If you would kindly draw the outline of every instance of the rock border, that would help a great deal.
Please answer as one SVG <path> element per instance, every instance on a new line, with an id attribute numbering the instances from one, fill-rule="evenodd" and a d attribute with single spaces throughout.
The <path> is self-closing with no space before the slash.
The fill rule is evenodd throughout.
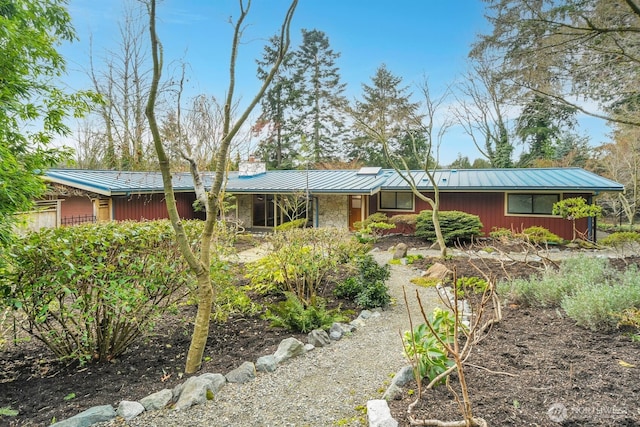
<path id="1" fill-rule="evenodd" d="M 94 406 L 67 419 L 54 423 L 49 427 L 87 427 L 100 422 L 107 422 L 119 417 L 128 421 L 143 413 L 171 407 L 175 410 L 187 410 L 193 406 L 202 404 L 214 398 L 215 394 L 221 392 L 227 383 L 243 383 L 254 380 L 258 372 L 263 373 L 274 372 L 281 363 L 304 354 L 317 348 L 328 346 L 332 341 L 336 341 L 350 335 L 366 325 L 366 320 L 382 316 L 379 309 L 361 311 L 357 318 L 349 323 L 334 323 L 328 333 L 321 329 L 312 330 L 308 335 L 306 344 L 293 337 L 286 338 L 281 341 L 275 353 L 259 357 L 255 363 L 248 361 L 224 375 L 217 373 L 205 373 L 198 376 L 189 377 L 184 383 L 178 385 L 172 389 L 164 389 L 151 394 L 137 401 L 122 400 L 115 409 L 112 405 Z M 376 414 L 384 414 L 384 408 L 371 410 Z M 397 374 L 391 386 L 398 386 L 396 379 L 401 377 Z M 394 425 L 392 424 L 379 424 L 374 425 Z M 410 368 L 412 377 L 414 371 Z"/>

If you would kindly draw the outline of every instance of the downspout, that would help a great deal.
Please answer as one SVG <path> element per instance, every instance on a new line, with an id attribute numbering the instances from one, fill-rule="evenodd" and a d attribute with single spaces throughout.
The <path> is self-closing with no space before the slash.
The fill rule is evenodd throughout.
<path id="1" fill-rule="evenodd" d="M 319 228 L 319 204 L 318 197 L 314 196 L 312 200 L 313 200 L 314 211 L 313 216 L 314 214 L 314 228 Z"/>

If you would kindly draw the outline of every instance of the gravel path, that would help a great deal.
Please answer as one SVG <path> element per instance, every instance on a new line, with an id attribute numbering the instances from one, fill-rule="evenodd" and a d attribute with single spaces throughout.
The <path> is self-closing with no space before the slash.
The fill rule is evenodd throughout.
<path id="1" fill-rule="evenodd" d="M 379 317 L 368 319 L 365 327 L 327 347 L 314 350 L 302 356 L 282 363 L 274 373 L 258 373 L 256 380 L 243 384 L 226 384 L 211 402 L 184 411 L 164 410 L 145 413 L 126 423 L 114 421 L 104 426 L 126 425 L 134 427 L 141 426 L 251 426 L 356 426 L 367 425 L 363 410 L 368 400 L 380 398 L 392 375 L 408 363 L 402 354 L 402 347 L 399 332 L 410 329 L 402 291 L 403 285 L 407 285 L 411 309 L 415 313 L 414 322 L 419 319 L 414 289 L 418 289 L 429 313 L 438 300 L 434 289 L 417 288 L 408 281 L 418 273 L 408 266 L 391 266 L 391 277 L 387 283 L 395 303 Z M 377 261 L 384 265 L 392 257 L 389 252 L 373 252 Z"/>

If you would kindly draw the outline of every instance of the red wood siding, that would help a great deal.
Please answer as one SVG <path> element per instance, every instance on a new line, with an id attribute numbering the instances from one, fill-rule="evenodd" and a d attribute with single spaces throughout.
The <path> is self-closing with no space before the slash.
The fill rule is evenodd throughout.
<path id="1" fill-rule="evenodd" d="M 540 226 L 545 228 L 565 239 L 571 240 L 573 236 L 571 221 L 556 217 L 540 216 L 505 216 L 505 193 L 491 193 L 471 192 L 469 193 L 440 193 L 440 210 L 456 210 L 478 215 L 483 225 L 483 232 L 485 236 L 495 228 L 507 228 L 518 232 L 531 226 Z M 429 204 L 417 198 L 415 198 L 415 214 L 423 210 L 431 210 Z M 391 216 L 408 212 L 400 212 L 379 210 L 376 197 L 375 204 L 372 196 L 371 213 L 379 211 Z M 579 231 L 586 232 L 588 225 L 587 218 L 576 221 L 576 226 Z M 579 196 L 579 194 L 564 194 L 564 198 Z M 587 198 L 591 196 L 584 193 L 583 197 Z M 430 198 L 434 194 L 427 194 Z"/>
<path id="2" fill-rule="evenodd" d="M 142 195 L 120 196 L 113 197 L 114 219 L 119 221 L 126 220 L 147 220 L 164 219 L 168 218 L 168 213 L 166 208 L 164 194 L 146 194 Z M 176 193 L 176 203 L 180 216 L 185 219 L 190 219 L 194 218 L 194 214 L 192 204 L 196 196 L 192 193 Z"/>
<path id="3" fill-rule="evenodd" d="M 65 197 L 61 203 L 61 219 L 69 217 L 73 217 L 93 215 L 93 205 L 91 200 L 89 197 L 75 196 L 68 196 L 70 197 Z"/>

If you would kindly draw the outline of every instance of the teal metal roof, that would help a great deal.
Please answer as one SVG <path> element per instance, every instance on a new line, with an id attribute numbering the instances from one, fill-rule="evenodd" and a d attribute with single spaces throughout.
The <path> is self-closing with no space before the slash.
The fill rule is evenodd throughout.
<path id="1" fill-rule="evenodd" d="M 624 187 L 620 184 L 580 168 L 528 168 L 524 169 L 452 169 L 435 171 L 434 177 L 441 191 L 543 191 L 584 192 L 623 191 Z M 400 191 L 411 189 L 405 180 L 393 170 L 382 170 L 376 173 L 363 174 L 355 170 L 300 170 L 272 171 L 252 176 L 239 176 L 238 172 L 230 172 L 226 189 L 228 193 L 291 193 L 309 190 L 311 194 L 373 194 L 381 190 Z M 56 169 L 51 169 L 44 175 L 49 181 L 108 196 L 163 192 L 161 173 L 157 172 L 140 172 Z M 183 192 L 193 191 L 192 179 L 189 173 L 173 173 L 174 191 Z M 419 189 L 428 191 L 433 188 L 424 170 L 410 172 Z M 214 174 L 207 172 L 204 177 L 205 185 L 210 185 Z"/>
<path id="2" fill-rule="evenodd" d="M 568 192 L 572 191 L 581 192 L 623 191 L 625 186 L 580 168 L 529 168 L 513 169 L 452 169 L 435 171 L 434 178 L 441 192 L 442 191 L 561 191 Z M 394 172 L 385 183 L 381 189 L 399 191 L 409 189 L 408 183 Z M 424 171 L 412 171 L 411 175 L 419 189 L 426 190 L 433 190 L 433 185 Z"/>
<path id="3" fill-rule="evenodd" d="M 45 174 L 45 179 L 51 182 L 57 183 L 108 196 L 119 195 L 154 193 L 163 192 L 162 175 L 158 172 L 144 172 L 97 170 L 63 169 L 50 169 Z M 193 182 L 190 173 L 178 173 L 173 175 L 174 191 L 183 192 L 193 191 Z"/>
<path id="4" fill-rule="evenodd" d="M 284 171 L 271 171 L 251 177 L 240 177 L 237 172 L 230 172 L 226 189 L 230 193 L 282 193 L 305 192 L 308 187 L 310 193 L 315 194 L 374 194 L 379 190 L 389 176 L 382 173 L 372 174 L 362 174 L 355 170 L 288 170 Z"/>

